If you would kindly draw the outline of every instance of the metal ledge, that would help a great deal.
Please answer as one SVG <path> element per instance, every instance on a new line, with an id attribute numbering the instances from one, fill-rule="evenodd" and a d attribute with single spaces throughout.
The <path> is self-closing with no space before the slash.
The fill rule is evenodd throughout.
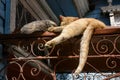
<path id="1" fill-rule="evenodd" d="M 24 71 L 24 69 L 23 64 L 32 60 L 33 60 L 33 62 L 37 60 L 41 60 L 46 62 L 46 66 L 51 67 L 51 68 L 53 71 L 53 72 L 49 74 L 52 75 L 54 80 L 57 78 L 55 76 L 56 72 L 73 72 L 76 68 L 78 64 L 79 52 L 80 41 L 81 35 L 70 39 L 52 48 L 53 49 L 46 50 L 44 46 L 45 42 L 51 39 L 59 34 L 60 33 L 52 33 L 46 32 L 42 33 L 36 32 L 38 33 L 28 34 L 30 35 L 20 34 L 0 34 L 0 43 L 4 45 L 14 45 L 18 47 L 18 48 L 22 48 L 29 53 L 22 57 L 15 57 L 15 53 L 14 56 L 7 59 L 11 62 L 15 62 L 16 63 L 10 66 L 8 71 L 15 71 L 11 68 L 16 65 L 15 64 L 19 65 L 20 71 L 18 69 L 19 75 L 19 76 L 24 74 L 24 72 L 22 72 L 21 73 L 21 68 Z M 89 54 L 87 62 L 83 71 L 84 72 L 100 72 L 98 73 L 105 72 L 120 72 L 119 66 L 120 66 L 119 62 L 120 60 L 120 28 L 118 27 L 111 27 L 101 30 L 95 30 L 94 34 L 91 40 Z M 31 76 L 36 76 L 31 73 L 30 74 L 26 76 L 28 76 L 33 75 Z M 6 53 L 6 48 L 4 49 L 5 53 Z M 38 75 L 38 77 L 36 79 L 40 77 Z M 29 69 L 27 70 L 28 72 L 29 70 Z M 29 64 L 28 67 L 30 66 Z M 21 77 L 24 78 L 26 77 Z M 21 63 L 22 61 L 22 65 Z M 26 69 L 25 71 L 26 73 Z M 44 73 L 43 71 L 42 73 Z"/>

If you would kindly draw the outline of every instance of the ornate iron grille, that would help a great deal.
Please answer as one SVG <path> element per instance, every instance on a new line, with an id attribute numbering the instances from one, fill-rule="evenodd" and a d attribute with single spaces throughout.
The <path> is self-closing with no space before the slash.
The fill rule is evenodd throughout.
<path id="1" fill-rule="evenodd" d="M 9 48 L 8 52 L 6 52 L 6 47 L 5 49 L 5 53 L 8 53 L 10 54 L 8 59 L 9 63 L 7 69 L 8 70 L 7 75 L 7 80 L 54 80 L 73 80 L 72 71 L 76 68 L 79 56 L 78 55 L 79 51 L 79 47 L 80 37 L 76 37 L 53 48 L 49 50 L 46 50 L 44 47 L 45 42 L 52 38 L 56 36 L 55 34 L 51 33 L 47 34 L 47 33 L 40 34 L 42 33 L 39 33 L 37 34 L 28 35 L 18 34 L 0 35 L 0 40 L 1 44 L 7 44 L 7 50 L 9 46 Z M 120 78 L 120 77 L 118 77 L 120 74 L 116 74 L 117 71 L 119 71 L 119 61 L 120 57 L 119 52 L 120 54 L 119 47 L 120 42 L 119 44 L 120 35 L 115 33 L 109 34 L 105 34 L 105 36 L 103 32 L 103 34 L 98 34 L 93 36 L 90 47 L 91 47 L 90 51 L 90 55 L 88 57 L 88 62 L 86 63 L 86 67 L 84 71 L 86 73 L 81 73 L 78 78 L 77 80 L 100 80 L 104 79 L 108 77 L 108 79 L 112 77 L 117 77 L 112 80 L 116 80 Z M 35 20 L 28 11 L 24 8 L 20 2 L 19 1 L 17 6 L 16 21 L 16 26 L 19 28 L 25 24 L 34 20 Z M 96 62 L 98 61 L 98 63 L 100 59 L 103 59 L 104 62 L 99 62 L 103 64 L 105 65 L 99 66 L 97 65 L 100 65 Z M 70 66 L 66 68 L 64 65 L 64 64 L 69 63 L 72 61 L 73 61 L 74 65 L 72 64 L 67 64 L 70 65 Z M 64 49 L 67 49 L 65 50 L 69 53 L 66 53 Z M 10 73 L 14 71 L 14 73 L 12 74 Z M 104 71 L 108 73 L 106 73 L 102 72 Z M 111 71 L 112 72 L 107 72 L 107 71 Z M 91 71 L 91 72 L 87 72 L 87 71 Z M 96 72 L 94 73 L 90 73 L 92 72 Z M 105 67 L 104 69 L 102 68 Z"/>

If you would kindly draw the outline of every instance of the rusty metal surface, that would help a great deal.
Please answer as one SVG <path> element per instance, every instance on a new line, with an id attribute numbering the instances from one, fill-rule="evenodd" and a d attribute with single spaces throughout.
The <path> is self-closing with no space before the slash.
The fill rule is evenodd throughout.
<path id="1" fill-rule="evenodd" d="M 47 50 L 47 53 L 44 45 L 46 42 L 47 41 L 58 35 L 53 33 L 46 32 L 44 33 L 37 33 L 29 35 L 19 34 L 1 34 L 0 37 L 0 43 L 2 44 L 6 44 L 15 45 L 18 47 L 22 48 L 26 51 L 30 53 L 23 57 L 15 57 L 15 54 L 14 56 L 9 58 L 10 64 L 8 68 L 8 73 L 12 71 L 18 72 L 18 74 L 16 76 L 10 75 L 7 77 L 17 79 L 23 78 L 22 79 L 26 80 L 26 77 L 32 75 L 33 79 L 36 80 L 41 76 L 42 79 L 46 78 L 45 80 L 47 80 L 47 78 L 45 74 L 44 76 L 44 72 L 40 72 L 39 69 L 41 69 L 41 67 L 36 69 L 27 64 L 32 61 L 33 63 L 37 65 L 36 59 L 37 60 L 41 60 L 46 62 L 46 66 L 49 66 L 53 71 L 53 73 L 50 73 L 48 78 L 51 77 L 51 80 L 53 79 L 55 80 L 56 78 L 56 73 L 61 72 L 63 73 L 66 72 L 72 73 L 76 68 L 78 63 L 79 55 L 79 51 L 80 41 L 81 35 L 68 40 L 59 45 L 56 46 L 51 49 Z M 83 71 L 84 72 L 95 72 L 99 73 L 106 72 L 120 72 L 120 63 L 119 65 L 120 57 L 120 39 L 119 28 L 110 28 L 112 29 L 103 30 L 103 33 L 99 33 L 102 31 L 100 30 L 96 30 L 91 40 L 89 54 L 87 62 Z M 35 70 L 37 72 L 34 72 L 34 68 Z M 14 69 L 11 67 L 15 67 Z M 37 74 L 32 74 L 34 73 L 36 73 Z M 30 56 L 31 54 L 32 56 L 32 57 Z M 112 77 L 114 77 L 113 74 Z M 110 32 L 111 34 L 108 33 Z"/>

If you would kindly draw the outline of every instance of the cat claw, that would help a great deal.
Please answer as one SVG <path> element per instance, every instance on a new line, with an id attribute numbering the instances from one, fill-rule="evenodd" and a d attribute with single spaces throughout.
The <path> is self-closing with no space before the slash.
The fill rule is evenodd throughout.
<path id="1" fill-rule="evenodd" d="M 47 48 L 51 48 L 53 47 L 47 44 L 45 44 L 45 47 Z"/>
<path id="2" fill-rule="evenodd" d="M 49 48 L 53 48 L 51 47 L 55 46 L 56 42 L 53 40 L 54 41 L 49 41 L 45 43 L 45 47 Z"/>

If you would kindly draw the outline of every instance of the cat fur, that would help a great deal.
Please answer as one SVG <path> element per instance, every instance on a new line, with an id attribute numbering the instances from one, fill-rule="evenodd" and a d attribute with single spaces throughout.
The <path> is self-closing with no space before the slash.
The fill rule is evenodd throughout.
<path id="1" fill-rule="evenodd" d="M 49 32 L 60 32 L 65 28 L 63 27 L 67 27 L 65 26 L 72 22 L 79 19 L 78 17 L 73 17 L 69 16 L 65 17 L 61 15 L 59 16 L 60 18 L 60 22 L 61 20 L 60 26 L 56 27 L 53 26 L 49 28 L 48 29 Z"/>
<path id="2" fill-rule="evenodd" d="M 50 20 L 37 20 L 39 21 L 34 21 L 24 25 L 20 30 L 20 32 L 26 34 L 30 34 L 36 31 L 47 31 L 48 28 L 52 26 L 56 26 L 58 25 L 54 22 Z"/>
<path id="3" fill-rule="evenodd" d="M 54 32 L 61 31 L 61 34 L 58 36 L 47 42 L 46 42 L 45 46 L 50 48 L 55 45 L 60 44 L 60 43 L 69 39 L 75 36 L 77 36 L 81 34 L 83 34 L 82 39 L 81 37 L 80 50 L 79 59 L 79 63 L 77 68 L 73 74 L 75 76 L 79 75 L 83 69 L 86 62 L 89 50 L 89 46 L 92 35 L 94 31 L 94 29 L 101 29 L 106 28 L 106 25 L 102 22 L 96 19 L 92 18 L 79 18 L 81 19 L 76 19 L 76 20 L 66 25 L 64 25 L 57 27 L 52 27 L 48 28 L 48 31 Z M 60 28 L 61 29 L 60 31 L 58 29 Z"/>

